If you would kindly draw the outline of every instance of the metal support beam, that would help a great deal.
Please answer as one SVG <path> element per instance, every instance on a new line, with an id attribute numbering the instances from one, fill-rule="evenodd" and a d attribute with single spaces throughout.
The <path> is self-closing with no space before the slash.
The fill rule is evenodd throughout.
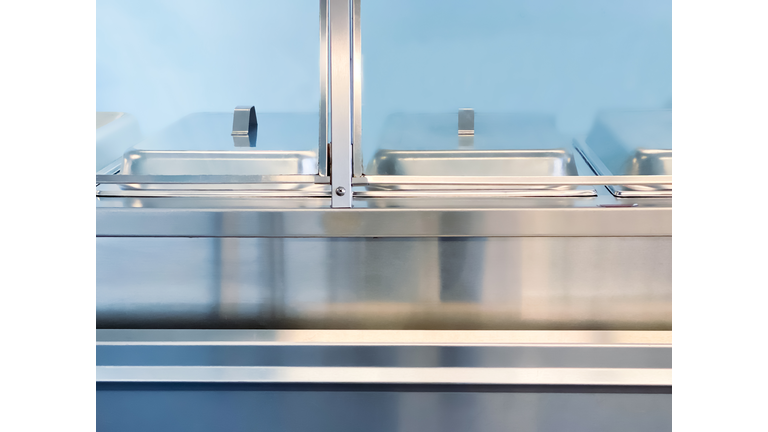
<path id="1" fill-rule="evenodd" d="M 328 119 L 329 115 L 328 108 L 328 59 L 329 55 L 328 36 L 328 13 L 327 0 L 319 0 L 320 29 L 319 40 L 320 38 L 319 61 L 320 83 L 319 127 L 318 158 L 318 174 L 321 176 L 328 176 L 329 155 L 328 154 Z"/>
<path id="2" fill-rule="evenodd" d="M 363 176 L 362 137 L 362 124 L 361 117 L 362 95 L 362 58 L 361 51 L 360 0 L 353 0 L 353 71 L 353 142 L 353 177 L 359 177 Z"/>
<path id="3" fill-rule="evenodd" d="M 352 208 L 352 202 L 352 79 L 351 75 L 352 67 L 351 0 L 328 0 L 329 18 L 330 61 L 331 129 L 331 173 L 332 195 L 331 207 L 338 208 Z"/>

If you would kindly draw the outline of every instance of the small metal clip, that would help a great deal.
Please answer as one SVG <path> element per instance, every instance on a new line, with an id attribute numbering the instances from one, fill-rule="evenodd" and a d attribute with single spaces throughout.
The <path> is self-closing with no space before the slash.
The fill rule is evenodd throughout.
<path id="1" fill-rule="evenodd" d="M 474 110 L 471 108 L 466 108 L 458 110 L 458 129 L 459 149 L 470 149 L 474 148 Z"/>
<path id="2" fill-rule="evenodd" d="M 232 136 L 236 147 L 255 147 L 256 145 L 257 131 L 258 125 L 254 106 L 237 106 L 234 111 Z"/>

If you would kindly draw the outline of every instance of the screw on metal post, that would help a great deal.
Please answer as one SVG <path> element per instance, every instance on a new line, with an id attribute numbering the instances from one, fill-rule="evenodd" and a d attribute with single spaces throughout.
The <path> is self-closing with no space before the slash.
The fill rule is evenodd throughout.
<path id="1" fill-rule="evenodd" d="M 346 191 L 344 187 L 337 187 L 335 191 L 336 195 L 341 196 L 345 195 Z"/>

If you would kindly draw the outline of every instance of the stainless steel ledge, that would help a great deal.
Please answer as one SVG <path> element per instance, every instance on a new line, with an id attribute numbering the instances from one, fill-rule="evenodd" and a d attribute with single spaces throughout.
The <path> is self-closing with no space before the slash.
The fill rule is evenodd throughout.
<path id="1" fill-rule="evenodd" d="M 405 208 L 359 209 L 262 209 L 210 208 L 206 209 L 97 207 L 97 236 L 133 237 L 504 237 L 527 236 L 594 236 L 601 237 L 672 236 L 672 208 L 631 208 L 612 207 L 566 208 L 436 209 Z"/>
<path id="2" fill-rule="evenodd" d="M 643 185 L 672 184 L 672 176 L 664 175 L 583 176 L 416 176 L 394 175 L 374 175 L 353 178 L 352 182 L 354 186 L 377 185 L 504 185 L 516 186 L 551 185 Z M 96 175 L 96 183 L 103 184 L 220 184 L 303 183 L 326 184 L 330 182 L 328 177 L 317 175 L 303 175 L 295 174 L 293 175 Z"/>

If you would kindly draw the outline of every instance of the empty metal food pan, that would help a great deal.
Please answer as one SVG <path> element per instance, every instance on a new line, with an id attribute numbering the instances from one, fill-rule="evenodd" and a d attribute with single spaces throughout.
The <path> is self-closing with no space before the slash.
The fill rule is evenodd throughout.
<path id="1" fill-rule="evenodd" d="M 316 154 L 311 151 L 173 151 L 133 150 L 125 153 L 121 170 L 122 174 L 141 175 L 263 175 L 286 174 L 317 174 L 317 161 Z"/>
<path id="2" fill-rule="evenodd" d="M 318 114 L 275 113 L 259 114 L 258 144 L 256 149 L 244 149 L 235 147 L 231 136 L 232 126 L 232 113 L 196 113 L 184 117 L 146 139 L 124 153 L 118 174 L 133 175 L 314 175 L 318 173 L 316 153 Z M 195 190 L 222 189 L 222 186 L 189 184 L 141 185 L 125 185 L 124 189 Z M 270 190 L 302 190 L 316 185 L 260 184 L 256 188 Z M 254 189 L 255 185 L 228 185 L 225 189 Z"/>
<path id="3" fill-rule="evenodd" d="M 317 174 L 317 160 L 316 153 L 312 151 L 171 151 L 146 150 L 132 150 L 125 153 L 120 173 L 127 175 L 238 175 Z M 178 185 L 126 185 L 125 189 L 155 189 L 159 187 L 163 189 L 204 189 L 206 185 Z M 271 185 L 268 189 L 302 189 L 308 185 Z"/>
<path id="4" fill-rule="evenodd" d="M 477 150 L 411 151 L 379 150 L 367 168 L 366 173 L 373 175 L 440 176 L 570 176 L 579 175 L 572 153 L 564 149 L 552 150 Z M 552 186 L 544 185 L 508 185 L 506 186 L 482 186 L 485 189 L 550 190 L 572 190 L 577 188 L 571 185 Z M 418 189 L 477 189 L 478 186 L 436 185 L 432 186 L 421 185 Z M 369 190 L 378 190 L 373 185 Z M 395 187 L 400 190 L 406 187 Z"/>

